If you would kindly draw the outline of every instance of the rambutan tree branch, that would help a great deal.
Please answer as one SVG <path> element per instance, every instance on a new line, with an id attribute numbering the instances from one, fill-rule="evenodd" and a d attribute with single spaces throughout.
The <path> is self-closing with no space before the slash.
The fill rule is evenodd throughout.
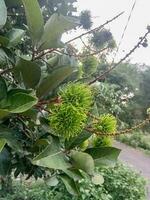
<path id="1" fill-rule="evenodd" d="M 130 134 L 132 133 L 132 131 L 139 129 L 150 123 L 150 117 L 147 118 L 140 123 L 132 127 L 133 128 L 126 129 L 112 133 L 106 133 L 100 132 L 96 130 L 91 127 L 86 127 L 85 130 L 92 133 L 97 135 L 98 136 L 106 137 L 107 136 L 111 136 L 113 137 L 121 135 Z"/>
<path id="2" fill-rule="evenodd" d="M 59 53 L 62 54 L 67 55 L 71 57 L 72 56 L 73 57 L 80 58 L 78 59 L 83 58 L 87 58 L 85 57 L 96 55 L 103 52 L 104 51 L 108 49 L 108 47 L 106 47 L 104 48 L 99 50 L 92 53 L 84 54 L 86 55 L 82 54 L 71 54 L 63 52 L 57 49 L 54 51 Z"/>
<path id="3" fill-rule="evenodd" d="M 150 29 L 148 29 L 148 30 L 143 37 L 141 37 L 138 43 L 125 55 L 122 59 L 113 65 L 110 66 L 109 69 L 104 72 L 99 76 L 93 80 L 89 82 L 89 86 L 90 85 L 96 82 L 97 81 L 104 79 L 106 76 L 107 75 L 115 68 L 119 65 L 125 60 L 138 48 L 139 48 L 139 47 L 150 32 Z"/>
<path id="4" fill-rule="evenodd" d="M 120 13 L 111 19 L 107 21 L 103 24 L 93 29 L 82 34 L 78 36 L 73 38 L 73 39 L 70 40 L 65 43 L 66 44 L 70 43 L 78 39 L 79 39 L 84 36 L 92 33 L 97 31 L 101 29 L 106 25 L 110 23 L 115 20 L 123 14 L 125 12 L 122 12 Z M 58 49 L 54 48 L 53 49 L 49 49 L 46 51 L 41 52 L 36 56 L 34 56 L 33 60 L 35 60 L 39 59 L 45 55 L 46 55 L 55 51 L 56 50 Z"/>
<path id="5" fill-rule="evenodd" d="M 106 25 L 110 23 L 120 17 L 124 12 L 122 12 L 120 13 L 111 19 L 107 21 L 103 24 L 98 27 L 97 27 L 82 34 L 66 42 L 66 44 L 70 43 L 78 39 L 79 39 L 84 36 L 92 33 L 100 30 Z"/>

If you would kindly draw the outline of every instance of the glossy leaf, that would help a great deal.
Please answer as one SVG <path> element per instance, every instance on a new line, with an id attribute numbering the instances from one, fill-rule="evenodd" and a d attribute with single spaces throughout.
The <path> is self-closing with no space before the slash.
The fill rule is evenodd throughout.
<path id="1" fill-rule="evenodd" d="M 43 32 L 44 28 L 44 22 L 43 18 L 38 1 L 36 0 L 22 0 L 25 10 L 26 17 L 27 21 L 27 23 L 32 40 L 34 45 L 38 42 Z"/>
<path id="2" fill-rule="evenodd" d="M 91 137 L 92 134 L 86 131 L 84 131 L 76 137 L 71 139 L 72 140 L 66 141 L 66 148 L 69 149 L 73 149 L 75 147 L 80 145 L 81 144 L 90 137 Z"/>
<path id="3" fill-rule="evenodd" d="M 0 28 L 1 28 L 5 25 L 7 18 L 7 7 L 6 9 L 5 1 L 4 0 L 0 0 Z"/>
<path id="4" fill-rule="evenodd" d="M 16 137 L 16 133 L 15 131 L 8 128 L 2 127 L 0 127 L 0 140 L 3 139 L 5 140 L 10 147 L 16 151 L 22 151 L 22 147 L 19 141 L 17 135 Z"/>
<path id="5" fill-rule="evenodd" d="M 6 47 L 8 45 L 9 41 L 10 40 L 6 37 L 0 35 L 0 46 Z"/>
<path id="6" fill-rule="evenodd" d="M 71 165 L 67 160 L 65 156 L 65 155 L 60 148 L 58 139 L 56 137 L 52 139 L 51 144 L 46 147 L 42 152 L 33 159 L 32 163 L 36 165 L 53 169 L 61 169 L 61 170 L 70 168 L 71 166 Z"/>
<path id="7" fill-rule="evenodd" d="M 0 154 L 3 149 L 6 143 L 6 140 L 4 139 L 0 139 Z"/>
<path id="8" fill-rule="evenodd" d="M 85 151 L 92 156 L 94 160 L 95 164 L 97 167 L 108 166 L 114 166 L 117 160 L 121 150 L 113 147 L 103 147 L 99 148 L 90 148 Z"/>
<path id="9" fill-rule="evenodd" d="M 2 64 L 3 65 L 6 64 L 6 62 L 8 58 L 7 54 L 5 52 L 2 48 L 0 48 L 0 65 Z M 0 66 L 0 67 L 2 67 Z"/>
<path id="10" fill-rule="evenodd" d="M 10 170 L 11 162 L 11 157 L 9 152 L 5 147 L 0 154 L 0 174 L 1 176 L 5 176 L 9 174 Z"/>
<path id="11" fill-rule="evenodd" d="M 76 184 L 72 179 L 67 176 L 68 175 L 62 174 L 64 175 L 60 175 L 60 177 L 63 182 L 64 183 L 67 190 L 71 195 L 77 195 L 75 196 L 79 195 L 79 192 Z"/>
<path id="12" fill-rule="evenodd" d="M 22 93 L 15 93 L 17 94 L 9 95 L 8 97 L 8 101 L 9 107 L 8 105 L 7 110 L 11 113 L 21 113 L 26 111 L 33 107 L 38 102 L 37 98 L 28 94 Z"/>
<path id="13" fill-rule="evenodd" d="M 6 98 L 7 96 L 7 87 L 5 82 L 3 78 L 0 77 L 0 101 Z"/>
<path id="14" fill-rule="evenodd" d="M 32 89 L 25 89 L 19 88 L 15 88 L 10 90 L 9 90 L 7 94 L 8 96 L 13 95 L 19 93 L 23 93 L 27 94 L 34 95 L 34 93 Z"/>
<path id="15" fill-rule="evenodd" d="M 21 5 L 22 1 L 20 0 L 5 0 L 6 6 L 9 7 L 15 7 L 19 5 Z"/>
<path id="16" fill-rule="evenodd" d="M 52 176 L 54 177 L 51 177 L 47 179 L 46 178 L 46 183 L 48 186 L 52 186 L 52 187 L 56 186 L 59 182 L 56 176 Z"/>
<path id="17" fill-rule="evenodd" d="M 22 75 L 23 81 L 26 87 L 29 88 L 35 88 L 38 83 L 39 83 L 41 76 L 41 69 L 37 63 L 30 61 L 25 60 L 21 58 L 20 59 L 17 64 L 16 69 L 16 70 L 20 71 L 21 75 Z"/>
<path id="18" fill-rule="evenodd" d="M 41 83 L 37 89 L 37 95 L 38 97 L 42 97 L 42 96 L 46 95 L 54 89 L 63 81 L 73 72 L 73 69 L 70 67 L 62 67 L 64 68 L 60 68 L 56 70 L 51 74 L 46 77 Z"/>
<path id="19" fill-rule="evenodd" d="M 75 28 L 78 24 L 76 19 L 75 21 L 75 18 L 68 17 L 57 13 L 54 13 L 46 23 L 44 27 L 44 32 L 41 39 L 39 43 L 39 48 L 42 50 L 50 48 L 60 48 L 64 46 L 64 45 L 61 41 L 61 37 L 63 33 L 69 30 Z"/>
<path id="20" fill-rule="evenodd" d="M 52 169 L 61 169 L 61 170 L 70 168 L 71 166 L 67 161 L 64 154 L 60 151 L 61 152 L 57 152 L 53 154 L 52 154 L 49 156 L 42 158 L 39 160 L 33 160 L 33 162 L 32 163 L 39 166 L 44 167 L 46 167 Z"/>
<path id="21" fill-rule="evenodd" d="M 3 109 L 0 109 L 0 120 L 8 116 L 9 116 L 10 113 L 7 111 Z"/>
<path id="22" fill-rule="evenodd" d="M 71 157 L 73 161 L 73 166 L 78 169 L 81 169 L 91 175 L 94 173 L 94 161 L 92 157 L 87 153 L 75 151 L 72 151 L 71 156 Z"/>
<path id="23" fill-rule="evenodd" d="M 79 170 L 77 169 L 67 169 L 62 171 L 66 172 L 64 173 L 66 174 L 75 181 L 77 181 L 83 178 L 83 176 Z"/>
<path id="24" fill-rule="evenodd" d="M 9 40 L 9 46 L 13 46 L 11 47 L 18 45 L 20 42 L 21 44 L 21 39 L 22 39 L 25 33 L 25 31 L 21 29 L 17 29 L 13 28 L 8 34 L 7 36 Z"/>

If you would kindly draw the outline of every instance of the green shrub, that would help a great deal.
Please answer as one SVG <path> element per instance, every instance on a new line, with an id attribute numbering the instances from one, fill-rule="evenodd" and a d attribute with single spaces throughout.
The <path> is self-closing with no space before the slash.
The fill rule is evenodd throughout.
<path id="1" fill-rule="evenodd" d="M 111 194 L 113 200 L 146 200 L 146 192 L 145 187 L 146 183 L 144 179 L 136 172 L 132 170 L 128 167 L 122 164 L 117 164 L 115 168 L 104 169 L 102 172 L 103 175 L 105 180 L 103 187 Z"/>
<path id="2" fill-rule="evenodd" d="M 103 185 L 99 186 L 92 183 L 90 179 L 86 179 L 80 180 L 79 184 L 80 192 L 80 196 L 78 197 L 72 197 L 66 190 L 63 184 L 59 183 L 57 186 L 53 187 L 49 187 L 42 183 L 37 183 L 30 185 L 21 185 L 23 186 L 18 185 L 18 182 L 15 186 L 15 194 L 13 195 L 8 195 L 4 198 L 0 198 L 0 200 L 71 200 L 69 199 L 76 200 L 146 200 L 146 194 L 145 190 L 146 182 L 140 175 L 132 170 L 128 167 L 122 164 L 118 164 L 113 168 L 109 168 L 101 170 L 99 170 L 104 177 L 105 181 Z"/>
<path id="3" fill-rule="evenodd" d="M 146 134 L 141 131 L 137 132 L 133 132 L 132 134 L 128 135 L 119 136 L 118 139 L 120 141 L 136 148 L 138 147 L 143 149 L 146 150 L 150 151 L 150 135 Z"/>

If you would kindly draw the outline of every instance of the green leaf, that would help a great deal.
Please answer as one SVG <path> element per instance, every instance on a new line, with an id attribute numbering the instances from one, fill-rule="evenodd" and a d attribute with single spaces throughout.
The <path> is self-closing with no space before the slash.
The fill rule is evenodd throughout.
<path id="1" fill-rule="evenodd" d="M 13 130 L 8 128 L 2 127 L 0 127 L 0 140 L 3 139 L 5 139 L 7 143 L 10 147 L 16 151 L 20 151 L 18 152 L 22 151 L 22 147 L 20 143 L 16 134 L 18 134 Z"/>
<path id="2" fill-rule="evenodd" d="M 102 175 L 98 174 L 95 174 L 92 178 L 92 182 L 96 185 L 102 185 L 104 183 L 104 179 Z"/>
<path id="3" fill-rule="evenodd" d="M 11 156 L 9 151 L 8 153 L 8 151 L 5 147 L 0 154 L 0 174 L 1 176 L 5 176 L 9 174 L 10 173 L 11 161 Z"/>
<path id="4" fill-rule="evenodd" d="M 4 50 L 1 48 L 0 49 L 0 65 L 3 65 L 6 64 L 8 57 Z M 0 66 L 0 67 L 1 67 L 2 66 Z"/>
<path id="5" fill-rule="evenodd" d="M 8 111 L 1 109 L 0 110 L 0 120 L 6 117 L 10 114 Z"/>
<path id="6" fill-rule="evenodd" d="M 37 139 L 32 148 L 32 152 L 40 152 L 44 149 L 49 145 L 49 141 L 46 139 Z"/>
<path id="7" fill-rule="evenodd" d="M 67 176 L 68 175 L 62 174 L 64 175 L 60 175 L 60 177 L 64 184 L 68 192 L 72 195 L 78 196 L 79 194 L 79 192 L 76 184 L 72 179 Z"/>
<path id="8" fill-rule="evenodd" d="M 25 60 L 21 58 L 20 59 L 17 64 L 15 70 L 21 71 L 20 72 L 22 76 L 23 80 L 23 81 L 26 87 L 29 88 L 35 88 L 38 83 L 39 83 L 41 76 L 41 69 L 37 63 L 30 61 Z"/>
<path id="9" fill-rule="evenodd" d="M 6 98 L 7 98 L 7 87 L 5 82 L 3 78 L 1 76 L 0 78 L 0 101 Z"/>
<path id="10" fill-rule="evenodd" d="M 68 141 L 66 141 L 66 145 L 65 143 L 67 149 L 73 149 L 75 147 L 80 145 L 81 144 L 90 137 L 91 137 L 92 134 L 86 131 L 83 131 L 83 132 L 76 137 L 75 137 Z"/>
<path id="11" fill-rule="evenodd" d="M 54 153 L 49 156 L 42 158 L 39 160 L 34 160 L 31 162 L 35 165 L 41 166 L 42 167 L 46 167 L 52 169 L 59 169 L 61 170 L 70 168 L 71 166 L 67 161 L 67 159 L 66 159 L 64 154 L 61 151 L 59 152 Z"/>
<path id="12" fill-rule="evenodd" d="M 5 1 L 4 0 L 0 0 L 0 28 L 1 28 L 5 25 L 7 18 L 7 7 L 6 9 Z"/>
<path id="13" fill-rule="evenodd" d="M 27 94 L 34 95 L 33 91 L 34 92 L 32 89 L 25 89 L 19 88 L 15 88 L 10 90 L 9 90 L 7 94 L 8 96 L 13 95 L 19 93 L 23 93 Z"/>
<path id="14" fill-rule="evenodd" d="M 6 6 L 9 7 L 15 7 L 19 5 L 21 5 L 22 1 L 21 3 L 21 0 L 5 0 Z"/>
<path id="15" fill-rule="evenodd" d="M 61 37 L 63 33 L 69 30 L 74 28 L 78 25 L 79 25 L 76 19 L 72 17 L 63 16 L 63 15 L 56 13 L 54 13 L 49 19 L 46 23 L 44 27 L 44 32 L 41 39 L 39 43 L 39 47 L 41 51 L 42 50 L 50 48 L 60 48 L 64 46 L 64 45 L 61 41 Z"/>
<path id="16" fill-rule="evenodd" d="M 33 106 L 37 104 L 38 100 L 37 98 L 28 94 L 22 93 L 15 93 L 17 94 L 9 95 L 8 96 L 8 102 L 9 106 L 7 107 L 7 111 L 9 111 L 11 113 L 21 113 L 26 111 L 33 107 Z"/>
<path id="17" fill-rule="evenodd" d="M 47 64 L 48 63 L 50 67 L 55 67 L 58 63 L 59 57 L 60 56 L 56 55 L 52 57 L 47 60 Z"/>
<path id="18" fill-rule="evenodd" d="M 25 31 L 21 29 L 17 29 L 13 28 L 8 34 L 7 36 L 9 40 L 9 45 L 7 46 L 12 47 L 13 47 L 19 44 L 20 42 L 21 44 L 21 40 L 25 34 Z"/>
<path id="19" fill-rule="evenodd" d="M 61 169 L 61 170 L 70 168 L 71 166 L 71 165 L 67 160 L 64 153 L 62 151 L 60 147 L 58 139 L 55 137 L 53 137 L 53 138 L 50 145 L 49 145 L 37 156 L 33 159 L 32 163 L 39 166 L 46 167 L 52 169 Z"/>
<path id="20" fill-rule="evenodd" d="M 71 157 L 73 161 L 73 166 L 78 169 L 81 169 L 91 175 L 94 173 L 94 167 L 95 169 L 94 162 L 94 161 L 92 157 L 90 157 L 92 156 L 88 154 L 83 152 L 73 151 L 71 153 Z"/>
<path id="21" fill-rule="evenodd" d="M 32 40 L 34 45 L 37 44 L 37 43 L 41 37 L 42 34 L 44 29 L 44 22 L 43 18 L 38 1 L 36 0 L 22 0 L 25 10 L 26 17 L 27 21 L 27 23 Z"/>
<path id="22" fill-rule="evenodd" d="M 60 68 L 56 70 L 51 74 L 46 77 L 41 83 L 37 89 L 37 95 L 38 97 L 42 97 L 42 96 L 46 95 L 54 89 L 63 81 L 73 72 L 73 69 L 70 67 L 62 67 L 64 68 Z"/>
<path id="23" fill-rule="evenodd" d="M 83 175 L 81 173 L 78 169 L 67 169 L 62 171 L 66 173 L 64 174 L 66 174 L 75 181 L 77 181 L 81 179 L 83 179 Z"/>
<path id="24" fill-rule="evenodd" d="M 59 182 L 56 176 L 52 176 L 54 177 L 51 177 L 47 179 L 46 178 L 46 183 L 48 186 L 52 186 L 52 187 L 56 186 Z"/>
<path id="25" fill-rule="evenodd" d="M 102 147 L 100 148 L 90 148 L 86 150 L 86 153 L 90 154 L 93 158 L 96 166 L 98 167 L 109 166 L 114 166 L 117 160 L 121 150 L 113 147 Z"/>
<path id="26" fill-rule="evenodd" d="M 9 41 L 10 40 L 6 37 L 0 35 L 0 46 L 6 47 L 8 45 Z"/>
<path id="27" fill-rule="evenodd" d="M 6 143 L 6 140 L 4 139 L 0 139 L 0 154 L 3 149 Z"/>

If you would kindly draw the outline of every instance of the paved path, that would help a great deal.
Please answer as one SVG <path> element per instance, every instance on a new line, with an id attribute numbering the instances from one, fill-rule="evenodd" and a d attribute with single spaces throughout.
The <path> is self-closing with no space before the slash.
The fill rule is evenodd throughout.
<path id="1" fill-rule="evenodd" d="M 121 149 L 122 149 L 122 151 L 119 157 L 119 159 L 123 161 L 123 162 L 128 164 L 129 165 L 130 165 L 138 171 L 146 178 L 149 180 L 148 189 L 148 200 L 150 200 L 150 156 L 146 155 L 142 152 L 139 150 L 133 148 L 121 143 L 117 142 L 115 142 L 114 145 L 115 146 Z"/>

